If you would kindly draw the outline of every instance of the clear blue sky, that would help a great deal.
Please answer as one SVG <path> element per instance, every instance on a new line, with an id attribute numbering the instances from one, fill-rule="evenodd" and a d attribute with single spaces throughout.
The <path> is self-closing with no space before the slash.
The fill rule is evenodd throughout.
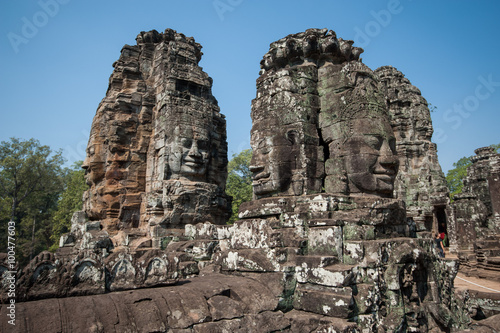
<path id="1" fill-rule="evenodd" d="M 203 47 L 204 55 L 200 64 L 214 80 L 213 93 L 226 117 L 230 155 L 249 147 L 251 101 L 256 95 L 255 81 L 258 76 L 260 59 L 268 50 L 270 43 L 291 33 L 303 31 L 308 28 L 326 28 L 336 31 L 338 37 L 355 40 L 355 46 L 364 47 L 363 61 L 374 70 L 380 66 L 391 65 L 399 69 L 437 109 L 432 115 L 440 163 L 445 173 L 459 157 L 473 155 L 473 149 L 500 142 L 500 67 L 498 54 L 500 50 L 500 1 L 446 1 L 406 0 L 374 1 L 220 0 L 144 1 L 132 0 L 110 1 L 45 0 L 35 1 L 3 0 L 0 4 L 0 73 L 1 108 L 0 140 L 7 140 L 13 136 L 25 139 L 34 138 L 54 149 L 62 149 L 69 163 L 83 158 L 92 120 L 100 101 L 105 95 L 113 62 L 117 60 L 123 44 L 135 44 L 135 37 L 140 31 L 174 29 L 196 39 Z"/>

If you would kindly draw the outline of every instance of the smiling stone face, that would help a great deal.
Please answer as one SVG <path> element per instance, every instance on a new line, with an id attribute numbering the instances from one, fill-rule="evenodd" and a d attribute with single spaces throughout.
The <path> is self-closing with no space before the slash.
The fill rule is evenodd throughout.
<path id="1" fill-rule="evenodd" d="M 297 130 L 289 128 L 279 128 L 272 132 L 268 131 L 264 131 L 264 133 L 256 132 L 252 134 L 252 146 L 253 152 L 250 169 L 253 174 L 253 183 L 254 193 L 257 197 L 261 197 L 279 193 L 284 194 L 295 192 L 289 185 L 295 181 L 294 176 L 299 173 L 301 156 L 300 155 L 300 148 L 303 143 L 300 135 Z"/>
<path id="2" fill-rule="evenodd" d="M 253 175 L 252 180 L 253 190 L 256 195 L 259 196 L 274 192 L 280 187 L 278 182 L 279 180 L 279 175 L 275 173 L 270 163 L 274 147 L 272 143 L 272 138 L 262 138 L 252 146 L 253 153 L 250 166 L 249 168 Z"/>
<path id="3" fill-rule="evenodd" d="M 207 167 L 210 157 L 210 149 L 209 132 L 202 129 L 195 131 L 189 127 L 178 126 L 174 131 L 174 135 L 167 142 L 167 146 L 169 146 L 170 152 L 168 156 L 168 162 L 170 177 L 174 178 L 179 177 L 183 177 L 192 180 L 198 179 L 206 176 Z"/>
<path id="4" fill-rule="evenodd" d="M 81 167 L 85 170 L 85 180 L 89 188 L 84 195 L 85 197 L 84 204 L 88 217 L 96 219 L 101 219 L 106 217 L 106 211 L 108 204 L 103 197 L 103 192 L 105 183 L 104 179 L 106 172 L 106 158 L 103 149 L 103 145 L 96 140 L 95 136 L 91 135 L 86 152 L 87 152 L 86 157 Z M 92 196 L 92 204 L 90 204 L 90 199 Z"/>
<path id="5" fill-rule="evenodd" d="M 391 198 L 398 167 L 398 161 L 396 157 L 395 137 L 390 122 L 380 84 L 370 69 L 365 65 L 359 62 L 351 62 L 340 65 L 326 65 L 320 69 L 320 93 L 322 104 L 319 124 L 324 141 L 328 146 L 329 158 L 327 162 L 325 187 L 326 191 L 331 193 L 342 192 L 347 194 L 358 193 Z M 330 167 L 335 164 L 336 168 Z"/>
<path id="6" fill-rule="evenodd" d="M 339 157 L 343 158 L 349 184 L 349 189 L 350 193 L 361 193 L 391 197 L 394 186 L 394 183 L 397 172 L 398 161 L 395 155 L 395 139 L 390 126 L 388 122 L 381 118 L 354 119 L 351 124 L 355 134 L 348 138 Z"/>
<path id="7" fill-rule="evenodd" d="M 103 154 L 102 148 L 102 144 L 95 142 L 95 139 L 91 137 L 88 144 L 86 157 L 81 167 L 86 170 L 85 177 L 86 183 L 90 186 L 97 183 L 103 179 L 105 172 L 105 160 Z"/>

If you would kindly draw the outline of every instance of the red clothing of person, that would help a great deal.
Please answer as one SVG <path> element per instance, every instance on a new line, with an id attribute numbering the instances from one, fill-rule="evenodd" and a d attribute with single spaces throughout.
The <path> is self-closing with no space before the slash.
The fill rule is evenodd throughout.
<path id="1" fill-rule="evenodd" d="M 444 240 L 445 236 L 445 232 L 441 232 L 440 235 L 441 240 Z"/>

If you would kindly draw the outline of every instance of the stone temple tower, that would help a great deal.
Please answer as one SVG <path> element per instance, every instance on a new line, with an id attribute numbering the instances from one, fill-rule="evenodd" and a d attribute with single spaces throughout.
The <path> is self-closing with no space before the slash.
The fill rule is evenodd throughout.
<path id="1" fill-rule="evenodd" d="M 415 224 L 416 232 L 425 236 L 429 237 L 432 231 L 436 232 L 441 229 L 449 234 L 454 234 L 453 223 L 449 223 L 451 216 L 451 210 L 449 204 L 449 192 L 444 174 L 438 161 L 437 152 L 437 145 L 431 141 L 433 132 L 430 109 L 427 102 L 417 87 L 413 86 L 403 73 L 390 66 L 384 66 L 377 69 L 375 73 L 383 85 L 385 98 L 396 140 L 396 148 L 399 161 L 399 171 L 395 181 L 394 196 L 405 201 L 408 216 Z"/>
<path id="2" fill-rule="evenodd" d="M 84 196 L 84 212 L 89 220 L 99 222 L 102 230 L 110 235 L 114 246 L 159 247 L 163 237 L 179 234 L 175 230 L 184 228 L 183 224 L 209 221 L 216 224 L 224 224 L 228 217 L 229 198 L 224 194 L 227 171 L 227 149 L 225 120 L 211 91 L 212 79 L 197 65 L 201 58 L 201 46 L 192 39 L 167 28 L 163 34 L 155 31 L 143 32 L 136 37 L 137 45 L 124 47 L 111 75 L 106 96 L 100 104 L 93 122 L 84 166 L 87 182 L 91 186 Z"/>

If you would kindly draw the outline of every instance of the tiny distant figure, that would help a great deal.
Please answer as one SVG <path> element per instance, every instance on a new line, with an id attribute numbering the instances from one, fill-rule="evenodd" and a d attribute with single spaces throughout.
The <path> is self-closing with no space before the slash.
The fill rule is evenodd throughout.
<path id="1" fill-rule="evenodd" d="M 441 238 L 440 234 L 436 233 L 435 235 L 435 239 L 434 240 L 436 248 L 438 252 L 438 254 L 440 258 L 444 258 L 445 256 L 443 243 Z"/>
<path id="2" fill-rule="evenodd" d="M 417 237 L 416 230 L 416 224 L 412 217 L 408 217 L 407 220 L 408 229 L 409 233 L 409 237 L 411 238 L 415 238 Z"/>
<path id="3" fill-rule="evenodd" d="M 445 223 L 441 223 L 441 225 L 439 229 L 439 234 L 442 241 L 444 247 L 448 247 L 448 240 L 447 229 Z"/>

